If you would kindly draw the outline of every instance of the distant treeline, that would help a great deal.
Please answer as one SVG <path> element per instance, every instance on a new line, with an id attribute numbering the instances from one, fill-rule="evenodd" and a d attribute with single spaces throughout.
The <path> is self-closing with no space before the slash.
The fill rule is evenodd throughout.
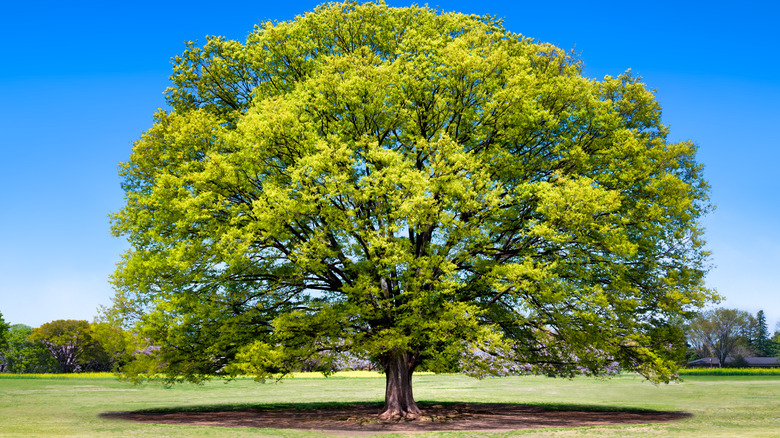
<path id="1" fill-rule="evenodd" d="M 84 320 L 56 320 L 35 328 L 22 324 L 8 325 L 0 313 L 0 373 L 75 373 L 125 371 L 132 368 L 134 363 L 143 362 L 156 348 L 137 336 L 133 331 L 124 329 L 113 323 L 104 321 L 89 322 Z M 724 360 L 728 357 L 740 359 L 744 357 L 780 355 L 780 323 L 770 338 L 763 310 L 754 316 L 742 310 L 720 308 L 702 312 L 688 322 L 680 322 L 686 334 L 687 345 L 686 356 L 679 359 L 681 367 L 693 360 L 706 357 L 714 357 L 735 367 L 743 365 L 743 360 Z M 299 371 L 321 371 L 324 362 L 332 370 L 376 370 L 378 365 L 364 359 L 340 353 L 336 359 L 331 356 L 326 362 L 314 357 L 301 362 L 303 368 Z M 461 372 L 470 372 L 454 363 L 444 368 L 430 371 Z M 520 368 L 497 374 L 522 374 L 524 369 Z M 748 375 L 755 375 L 756 371 L 750 371 Z M 780 371 L 766 371 L 775 374 Z"/>
<path id="2" fill-rule="evenodd" d="M 732 367 L 740 367 L 745 365 L 743 358 L 752 357 L 772 357 L 780 355 L 780 322 L 776 327 L 774 334 L 770 335 L 765 315 L 762 309 L 755 315 L 739 309 L 718 308 L 702 312 L 685 325 L 686 338 L 688 343 L 686 358 L 688 362 L 698 359 L 709 357 L 717 359 L 716 363 L 727 364 Z"/>
<path id="3" fill-rule="evenodd" d="M 113 326 L 107 323 L 89 322 L 82 320 L 56 320 L 35 328 L 22 324 L 9 325 L 3 322 L 0 314 L 0 372 L 13 373 L 59 373 L 115 371 L 132 359 L 135 348 L 132 333 Z"/>

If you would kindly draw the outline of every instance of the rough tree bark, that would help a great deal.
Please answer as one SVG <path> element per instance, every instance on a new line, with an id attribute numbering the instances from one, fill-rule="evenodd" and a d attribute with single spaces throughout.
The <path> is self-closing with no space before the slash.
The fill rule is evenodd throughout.
<path id="1" fill-rule="evenodd" d="M 386 375 L 386 385 L 385 404 L 383 409 L 379 416 L 382 419 L 412 419 L 422 415 L 414 400 L 412 390 L 412 374 L 417 364 L 412 355 L 408 353 L 399 353 L 391 356 L 383 363 Z"/>

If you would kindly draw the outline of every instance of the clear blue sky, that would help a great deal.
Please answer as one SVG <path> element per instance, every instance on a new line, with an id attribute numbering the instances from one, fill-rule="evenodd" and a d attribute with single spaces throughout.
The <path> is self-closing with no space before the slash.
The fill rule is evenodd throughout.
<path id="1" fill-rule="evenodd" d="M 183 51 L 186 39 L 203 41 L 206 34 L 243 40 L 257 22 L 267 19 L 288 20 L 315 7 L 317 1 L 253 2 L 221 1 L 89 2 L 13 2 L 4 6 L 0 19 L 0 100 L 0 311 L 8 322 L 37 326 L 55 319 L 93 319 L 98 305 L 108 305 L 113 292 L 107 280 L 127 243 L 109 235 L 108 215 L 123 205 L 116 165 L 129 157 L 132 141 L 151 125 L 154 111 L 165 104 L 161 92 L 167 87 L 171 57 Z M 717 210 L 705 220 L 714 267 L 706 281 L 727 299 L 721 305 L 755 312 L 764 309 L 772 330 L 780 316 L 780 133 L 780 26 L 775 22 L 780 13 L 773 2 L 646 2 L 549 2 L 439 1 L 429 3 L 441 10 L 503 16 L 507 29 L 578 52 L 585 64 L 585 75 L 598 78 L 631 69 L 656 90 L 672 140 L 695 140 Z M 389 0 L 391 6 L 405 6 L 410 3 Z"/>

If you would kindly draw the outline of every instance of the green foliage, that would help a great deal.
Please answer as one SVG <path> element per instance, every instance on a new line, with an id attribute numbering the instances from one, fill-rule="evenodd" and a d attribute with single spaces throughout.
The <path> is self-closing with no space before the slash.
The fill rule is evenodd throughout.
<path id="1" fill-rule="evenodd" d="M 0 348 L 0 372 L 19 373 L 42 373 L 100 371 L 115 370 L 131 361 L 138 343 L 132 333 L 104 320 L 90 324 L 85 321 L 59 320 L 45 324 L 36 330 L 24 325 L 10 326 L 6 347 Z"/>
<path id="2" fill-rule="evenodd" d="M 700 313 L 691 324 L 688 330 L 688 340 L 701 357 L 712 355 L 720 360 L 721 365 L 726 363 L 726 358 L 749 347 L 749 334 L 751 323 L 751 316 L 748 312 L 736 309 L 717 308 Z"/>
<path id="3" fill-rule="evenodd" d="M 775 331 L 772 337 L 768 339 L 767 344 L 767 356 L 780 357 L 780 331 Z"/>
<path id="4" fill-rule="evenodd" d="M 97 345 L 93 360 L 97 361 L 101 368 L 117 370 L 132 360 L 136 347 L 137 342 L 132 333 L 118 326 L 108 322 L 94 322 L 90 324 L 89 332 L 92 339 Z"/>
<path id="5" fill-rule="evenodd" d="M 122 320 L 117 318 L 116 309 L 107 308 L 102 305 L 98 310 L 98 315 L 90 325 L 90 333 L 93 340 L 98 344 L 105 354 L 106 359 L 110 369 L 117 371 L 129 364 L 135 359 L 137 353 L 143 350 L 148 346 L 147 342 L 138 336 L 137 332 L 122 328 Z"/>
<path id="6" fill-rule="evenodd" d="M 31 327 L 17 323 L 9 328 L 6 348 L 2 350 L 2 368 L 0 371 L 8 373 L 47 373 L 60 372 L 61 369 L 58 363 L 41 342 L 30 340 L 33 330 Z"/>
<path id="7" fill-rule="evenodd" d="M 773 346 L 770 340 L 768 327 L 765 315 L 763 310 L 759 310 L 756 315 L 755 320 L 755 328 L 751 337 L 750 342 L 752 348 L 757 356 L 772 356 L 774 351 Z"/>
<path id="8" fill-rule="evenodd" d="M 4 321 L 2 314 L 0 312 L 0 354 L 7 346 L 7 341 L 9 329 L 10 325 Z"/>
<path id="9" fill-rule="evenodd" d="M 658 380 L 671 380 L 683 337 L 675 322 L 715 297 L 703 284 L 707 256 L 698 220 L 709 208 L 706 185 L 691 142 L 670 143 L 653 94 L 630 72 L 598 81 L 582 77 L 581 64 L 561 49 L 507 32 L 495 18 L 437 12 L 427 7 L 389 8 L 386 4 L 329 3 L 290 22 L 263 22 L 243 43 L 210 36 L 202 48 L 192 43 L 176 58 L 167 97 L 171 110 L 157 112 L 153 126 L 135 143 L 130 160 L 121 166 L 127 205 L 112 217 L 113 233 L 126 236 L 131 244 L 112 280 L 117 290 L 114 311 L 152 347 L 139 356 L 146 371 L 164 371 L 170 378 L 197 381 L 217 372 L 288 371 L 315 355 L 348 351 L 386 366 L 404 356 L 410 371 L 423 363 L 440 370 L 464 362 L 490 373 L 494 356 L 552 375 L 601 374 L 617 364 Z"/>
<path id="10" fill-rule="evenodd" d="M 55 320 L 33 330 L 30 339 L 39 342 L 48 350 L 58 363 L 61 370 L 65 372 L 86 371 L 106 371 L 110 369 L 109 363 L 110 359 L 104 349 L 92 336 L 92 330 L 88 321 L 78 320 Z"/>

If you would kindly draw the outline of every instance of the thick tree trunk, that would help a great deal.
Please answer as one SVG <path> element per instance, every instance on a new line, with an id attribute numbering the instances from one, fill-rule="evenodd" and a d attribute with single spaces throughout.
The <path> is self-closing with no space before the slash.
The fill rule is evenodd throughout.
<path id="1" fill-rule="evenodd" d="M 412 419 L 418 417 L 421 413 L 414 400 L 412 390 L 412 375 L 416 364 L 409 353 L 401 353 L 392 356 L 385 361 L 384 365 L 386 376 L 386 387 L 385 404 L 383 409 L 379 416 L 382 419 Z"/>

